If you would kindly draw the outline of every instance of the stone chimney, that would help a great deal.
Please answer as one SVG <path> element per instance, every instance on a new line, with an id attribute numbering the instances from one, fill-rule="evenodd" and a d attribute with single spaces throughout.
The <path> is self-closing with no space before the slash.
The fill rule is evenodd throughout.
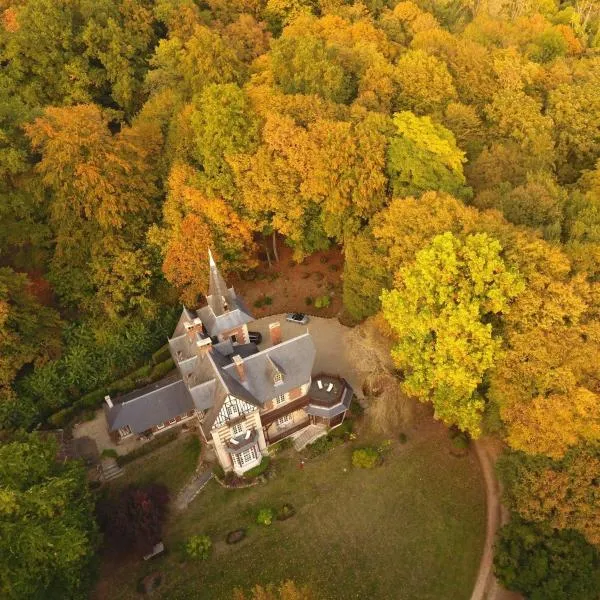
<path id="1" fill-rule="evenodd" d="M 281 343 L 282 339 L 281 325 L 279 321 L 269 324 L 269 329 L 271 340 L 272 345 L 274 346 Z"/>
<path id="2" fill-rule="evenodd" d="M 104 398 L 105 401 L 109 409 L 112 409 L 113 407 L 113 403 L 110 397 L 110 395 L 106 395 Z"/>
<path id="3" fill-rule="evenodd" d="M 232 359 L 235 366 L 237 370 L 239 378 L 241 382 L 246 382 L 246 374 L 244 362 L 241 356 L 235 354 Z"/>
<path id="4" fill-rule="evenodd" d="M 208 353 L 212 346 L 212 342 L 209 336 L 205 338 L 201 339 L 196 342 L 196 353 L 200 358 L 204 358 L 207 353 Z"/>

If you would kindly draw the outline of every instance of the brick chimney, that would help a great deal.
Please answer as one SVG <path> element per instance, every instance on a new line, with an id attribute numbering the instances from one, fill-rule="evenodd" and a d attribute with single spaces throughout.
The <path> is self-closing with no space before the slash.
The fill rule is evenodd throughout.
<path id="1" fill-rule="evenodd" d="M 201 334 L 203 333 L 202 326 L 202 322 L 200 318 L 196 317 L 191 321 L 185 321 L 184 325 L 189 341 L 193 342 L 195 338 L 197 333 Z"/>
<path id="2" fill-rule="evenodd" d="M 237 370 L 239 378 L 241 382 L 246 382 L 246 374 L 244 362 L 241 356 L 235 354 L 232 359 L 235 366 Z"/>
<path id="3" fill-rule="evenodd" d="M 104 397 L 104 399 L 109 409 L 111 409 L 113 408 L 113 404 L 109 394 Z"/>
<path id="4" fill-rule="evenodd" d="M 210 338 L 206 336 L 206 338 L 201 339 L 196 342 L 196 353 L 200 358 L 204 358 L 207 353 L 208 353 L 212 346 L 212 342 Z"/>
<path id="5" fill-rule="evenodd" d="M 269 324 L 269 329 L 271 340 L 272 345 L 274 346 L 282 342 L 282 338 L 281 325 L 279 321 Z"/>

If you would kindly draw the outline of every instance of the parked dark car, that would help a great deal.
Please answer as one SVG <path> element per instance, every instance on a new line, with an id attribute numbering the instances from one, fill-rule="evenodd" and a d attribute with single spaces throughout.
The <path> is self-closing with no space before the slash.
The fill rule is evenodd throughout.
<path id="1" fill-rule="evenodd" d="M 306 325 L 309 321 L 309 317 L 306 315 L 302 313 L 288 313 L 286 316 L 286 320 L 290 322 L 297 323 L 302 325 Z"/>
<path id="2" fill-rule="evenodd" d="M 261 343 L 262 341 L 262 335 L 260 332 L 250 331 L 248 332 L 249 336 L 249 339 L 250 343 L 253 343 L 257 345 Z"/>

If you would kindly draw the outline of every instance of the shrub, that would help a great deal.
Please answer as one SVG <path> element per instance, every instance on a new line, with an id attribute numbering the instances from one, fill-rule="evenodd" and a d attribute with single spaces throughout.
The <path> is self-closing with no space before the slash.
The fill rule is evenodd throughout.
<path id="1" fill-rule="evenodd" d="M 282 521 L 286 520 L 290 518 L 295 515 L 295 509 L 290 503 L 285 503 L 278 509 L 277 514 L 277 520 Z"/>
<path id="2" fill-rule="evenodd" d="M 263 299 L 263 301 L 264 305 L 268 306 L 272 304 L 273 301 L 271 297 L 269 296 L 265 296 Z"/>
<path id="3" fill-rule="evenodd" d="M 279 451 L 283 451 L 293 447 L 293 440 L 289 437 L 287 437 L 273 445 L 269 448 L 276 448 L 278 452 Z"/>
<path id="4" fill-rule="evenodd" d="M 312 297 L 309 296 L 305 298 L 305 304 L 308 306 L 312 305 L 313 301 Z"/>
<path id="5" fill-rule="evenodd" d="M 160 379 L 166 375 L 175 368 L 174 361 L 170 358 L 166 360 L 155 365 L 152 369 L 150 373 L 150 379 L 153 381 Z"/>
<path id="6" fill-rule="evenodd" d="M 134 380 L 136 380 L 148 377 L 150 375 L 152 368 L 152 364 L 145 364 L 134 371 L 130 373 L 128 377 Z"/>
<path id="7" fill-rule="evenodd" d="M 127 393 L 132 390 L 136 388 L 136 383 L 131 377 L 125 377 L 112 383 L 108 387 L 108 391 L 110 395 L 122 394 Z"/>
<path id="8" fill-rule="evenodd" d="M 354 418 L 361 417 L 364 413 L 364 409 L 356 397 L 354 397 L 351 403 L 350 408 L 350 413 Z"/>
<path id="9" fill-rule="evenodd" d="M 468 448 L 470 441 L 468 434 L 462 431 L 455 427 L 451 427 L 449 431 L 449 436 L 451 440 L 454 447 L 460 450 L 465 450 Z"/>
<path id="10" fill-rule="evenodd" d="M 101 454 L 102 458 L 113 458 L 118 459 L 119 456 L 116 450 L 109 448 L 104 448 Z"/>
<path id="11" fill-rule="evenodd" d="M 108 392 L 107 388 L 101 388 L 87 394 L 81 397 L 74 405 L 78 408 L 96 408 L 101 407 L 105 397 Z"/>
<path id="12" fill-rule="evenodd" d="M 328 266 L 329 270 L 333 272 L 337 272 L 339 269 L 339 265 L 335 264 L 332 264 Z"/>
<path id="13" fill-rule="evenodd" d="M 321 256 L 320 259 L 320 263 L 322 264 L 326 264 L 328 262 L 329 258 L 326 256 Z"/>
<path id="14" fill-rule="evenodd" d="M 58 428 L 64 427 L 70 421 L 74 414 L 73 408 L 66 408 L 57 412 L 50 416 L 48 420 L 50 424 Z"/>
<path id="15" fill-rule="evenodd" d="M 256 521 L 258 524 L 267 526 L 271 525 L 274 517 L 274 511 L 270 508 L 262 508 L 258 513 Z"/>
<path id="16" fill-rule="evenodd" d="M 345 440 L 348 438 L 353 431 L 353 423 L 350 419 L 345 419 L 341 424 L 330 431 L 329 435 L 334 438 L 341 438 Z"/>
<path id="17" fill-rule="evenodd" d="M 209 557 L 212 546 L 212 541 L 207 535 L 194 535 L 189 538 L 185 547 L 185 552 L 189 558 L 205 560 Z"/>
<path id="18" fill-rule="evenodd" d="M 270 457 L 264 456 L 261 461 L 260 464 L 247 471 L 243 474 L 243 478 L 251 480 L 261 475 L 269 468 L 270 464 Z"/>
<path id="19" fill-rule="evenodd" d="M 398 437 L 401 444 L 405 444 L 406 443 L 408 439 L 406 433 L 402 432 L 401 432 Z"/>
<path id="20" fill-rule="evenodd" d="M 343 440 L 341 438 L 332 436 L 331 433 L 327 435 L 319 438 L 314 442 L 306 446 L 305 451 L 310 457 L 314 457 L 324 453 L 339 445 L 343 443 Z"/>
<path id="21" fill-rule="evenodd" d="M 379 453 L 375 448 L 368 447 L 355 450 L 352 455 L 352 463 L 354 467 L 370 469 L 381 463 L 381 457 Z"/>
<path id="22" fill-rule="evenodd" d="M 157 364 L 171 358 L 170 349 L 168 342 L 152 354 L 152 364 Z"/>
<path id="23" fill-rule="evenodd" d="M 119 455 L 117 459 L 119 466 L 122 466 L 136 459 L 146 455 L 176 439 L 180 433 L 179 428 L 168 432 L 164 433 L 143 445 L 137 448 L 125 455 Z"/>
<path id="24" fill-rule="evenodd" d="M 331 297 L 328 295 L 324 295 L 316 298 L 315 301 L 314 306 L 317 308 L 325 308 L 330 306 L 331 301 Z"/>

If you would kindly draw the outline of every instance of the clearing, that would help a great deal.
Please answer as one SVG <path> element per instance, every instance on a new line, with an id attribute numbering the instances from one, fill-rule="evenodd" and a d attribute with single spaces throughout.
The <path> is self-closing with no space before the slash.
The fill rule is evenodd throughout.
<path id="1" fill-rule="evenodd" d="M 446 428 L 430 421 L 411 433 L 407 444 L 394 441 L 383 466 L 370 471 L 351 468 L 351 449 L 365 444 L 364 438 L 346 444 L 307 462 L 300 470 L 298 454 L 288 449 L 274 458 L 275 477 L 266 484 L 243 490 L 226 490 L 212 480 L 184 513 L 173 514 L 164 538 L 169 553 L 150 562 L 134 561 L 118 562 L 105 555 L 95 599 L 127 600 L 139 597 L 135 587 L 140 577 L 158 569 L 164 574 L 164 581 L 153 597 L 172 600 L 229 600 L 235 587 L 249 588 L 257 583 L 278 582 L 287 579 L 311 585 L 322 600 L 368 599 L 377 600 L 467 600 L 471 595 L 485 538 L 485 499 L 481 474 L 474 451 L 462 458 L 452 457 Z M 177 443 L 162 448 L 160 457 L 149 457 L 154 465 L 131 470 L 136 472 L 135 479 L 148 480 L 152 471 L 152 479 L 159 481 L 182 460 Z M 209 534 L 213 541 L 213 553 L 207 561 L 187 561 L 179 549 L 190 535 Z M 256 515 L 263 506 L 276 509 L 287 502 L 297 509 L 294 517 L 267 527 L 256 525 Z M 241 527 L 248 529 L 246 540 L 231 546 L 224 543 L 227 533 Z"/>

